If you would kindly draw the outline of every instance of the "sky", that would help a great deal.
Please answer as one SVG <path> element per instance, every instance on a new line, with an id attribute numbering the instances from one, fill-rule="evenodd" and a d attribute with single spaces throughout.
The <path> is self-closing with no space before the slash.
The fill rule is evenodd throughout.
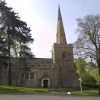
<path id="1" fill-rule="evenodd" d="M 64 27 L 66 35 L 67 43 L 74 43 L 77 39 L 76 28 L 77 30 L 77 23 L 76 19 L 79 18 L 84 18 L 84 16 L 91 14 L 97 15 L 95 14 L 100 14 L 100 0 L 6 0 L 7 6 L 12 7 L 15 12 L 18 13 L 19 17 L 28 24 L 28 27 L 30 27 L 32 31 L 31 32 L 32 36 L 34 39 L 33 45 L 32 43 L 30 46 L 32 51 L 37 58 L 51 58 L 51 48 L 54 42 L 55 44 L 56 40 L 56 35 L 57 25 L 58 7 L 58 3 L 60 6 L 61 11 Z"/>

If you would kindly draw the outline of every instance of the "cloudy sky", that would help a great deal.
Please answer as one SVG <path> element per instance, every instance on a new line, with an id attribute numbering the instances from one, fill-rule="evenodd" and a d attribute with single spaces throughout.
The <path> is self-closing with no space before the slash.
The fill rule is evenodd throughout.
<path id="1" fill-rule="evenodd" d="M 41 58 L 51 58 L 51 47 L 54 42 L 55 44 L 56 38 L 57 21 L 58 5 L 59 3 L 60 5 L 63 21 L 64 27 L 66 34 L 67 43 L 73 43 L 76 41 L 77 37 L 77 35 L 75 31 L 77 27 L 76 17 L 77 18 L 81 17 L 82 18 L 89 14 L 99 14 L 100 12 L 100 0 L 6 0 L 8 6 L 13 7 L 14 11 L 19 13 L 20 18 L 24 21 L 26 21 L 29 27 L 31 27 L 32 32 L 31 32 L 34 39 L 34 43 L 31 46 L 32 51 L 35 55 L 36 57 Z"/>

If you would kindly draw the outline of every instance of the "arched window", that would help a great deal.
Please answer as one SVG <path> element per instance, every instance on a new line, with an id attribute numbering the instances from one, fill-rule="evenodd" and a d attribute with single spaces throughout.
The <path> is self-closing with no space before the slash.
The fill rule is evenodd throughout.
<path id="1" fill-rule="evenodd" d="M 65 51 L 62 51 L 62 58 L 63 58 L 67 57 L 65 55 Z"/>

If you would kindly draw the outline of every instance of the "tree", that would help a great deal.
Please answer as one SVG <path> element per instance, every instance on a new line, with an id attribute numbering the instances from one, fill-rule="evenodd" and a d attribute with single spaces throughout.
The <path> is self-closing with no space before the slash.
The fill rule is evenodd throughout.
<path id="1" fill-rule="evenodd" d="M 99 77 L 99 72 L 98 68 L 94 68 L 96 69 L 93 69 L 90 73 L 93 78 L 94 76 L 95 81 L 96 79 L 96 84 L 99 85 L 100 78 Z"/>
<path id="2" fill-rule="evenodd" d="M 11 56 L 11 46 L 13 42 L 14 30 L 15 32 L 14 28 L 16 24 L 15 23 L 16 16 L 15 15 L 14 11 L 12 11 L 12 8 L 6 6 L 6 3 L 2 1 L 0 4 L 0 16 L 1 14 L 0 19 L 0 30 L 1 30 L 3 34 L 1 36 L 5 38 L 3 39 L 5 39 L 8 51 L 8 55 L 7 53 L 8 57 L 8 85 L 12 85 L 11 80 L 11 60 L 10 62 Z"/>
<path id="3" fill-rule="evenodd" d="M 21 78 L 19 76 L 20 74 L 20 69 L 23 69 L 23 73 L 25 69 L 26 71 L 26 69 L 29 70 L 28 64 L 27 63 L 27 59 L 31 59 L 35 57 L 34 56 L 32 52 L 31 53 L 31 49 L 26 45 L 24 44 L 22 45 L 21 43 L 20 48 L 20 49 L 18 61 L 18 69 L 16 81 L 16 85 L 19 86 L 19 82 L 21 82 Z M 21 77 L 24 75 L 22 73 Z"/>
<path id="4" fill-rule="evenodd" d="M 100 77 L 100 16 L 99 14 L 97 15 L 88 15 L 83 18 L 78 18 L 77 21 L 78 26 L 77 31 L 77 33 L 79 33 L 77 41 L 76 40 L 74 47 L 75 45 L 75 54 L 77 54 L 79 56 L 83 57 L 83 58 L 88 60 L 90 57 L 92 60 L 92 61 L 96 62 L 99 70 L 99 79 Z M 99 96 L 100 94 L 100 80 L 99 82 Z"/>
<path id="5" fill-rule="evenodd" d="M 95 67 L 89 66 L 91 65 L 87 63 L 89 62 L 87 62 L 83 59 L 80 57 L 75 60 L 75 61 L 77 72 L 80 78 L 81 76 L 82 80 L 82 85 L 88 86 L 92 86 L 92 87 L 97 85 L 93 83 L 95 83 L 95 80 L 93 76 L 91 75 L 90 74 L 91 70 Z"/>
<path id="6" fill-rule="evenodd" d="M 14 51 L 14 49 L 16 53 L 16 57 L 20 57 L 18 58 L 22 57 L 20 56 L 21 52 L 20 54 L 21 50 L 21 46 L 24 44 L 25 45 L 31 43 L 33 43 L 33 39 L 30 32 L 30 30 L 31 32 L 30 27 L 27 27 L 27 23 L 21 20 L 20 21 L 20 17 L 18 17 L 18 14 L 14 12 L 12 8 L 8 7 L 7 6 L 5 2 L 1 2 L 0 5 L 0 30 L 5 34 L 2 34 L 2 38 L 3 36 L 5 40 L 7 45 L 8 53 L 8 59 L 9 57 L 8 62 L 9 62 L 8 71 L 8 85 L 12 85 L 11 80 L 11 60 L 10 62 L 12 55 L 12 51 Z M 27 52 L 27 56 L 28 55 L 32 56 L 33 54 L 29 52 Z M 18 55 L 16 49 L 13 48 L 16 48 L 17 46 L 19 50 L 18 51 Z M 19 70 L 19 67 L 18 68 Z"/>
<path id="7" fill-rule="evenodd" d="M 85 75 L 86 69 L 86 64 L 85 60 L 80 57 L 79 58 L 75 60 L 76 67 L 78 75 L 81 77 L 83 77 L 84 73 Z"/>

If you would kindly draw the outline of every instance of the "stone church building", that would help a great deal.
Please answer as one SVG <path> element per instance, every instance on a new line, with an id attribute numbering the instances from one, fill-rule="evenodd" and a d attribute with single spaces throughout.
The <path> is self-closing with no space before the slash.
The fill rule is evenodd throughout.
<path id="1" fill-rule="evenodd" d="M 56 41 L 57 42 L 52 45 L 52 57 L 51 59 L 47 58 L 38 58 L 28 59 L 27 62 L 29 66 L 30 71 L 27 71 L 24 72 L 24 74 L 22 70 L 20 76 L 21 77 L 20 79 L 19 84 L 21 84 L 21 86 L 30 87 L 48 88 L 67 87 L 79 87 L 79 82 L 78 77 L 79 79 L 75 66 L 73 56 L 73 44 L 67 44 L 64 28 L 61 14 L 60 7 L 59 5 L 58 10 L 58 19 L 57 26 Z M 12 71 L 12 85 L 16 86 L 16 75 L 17 69 L 16 65 L 17 63 L 16 59 L 12 59 Z M 4 77 L 2 79 L 2 84 L 7 85 L 8 78 Z M 4 71 L 2 76 L 7 76 L 7 71 Z M 23 77 L 22 77 L 22 73 L 23 73 Z"/>

